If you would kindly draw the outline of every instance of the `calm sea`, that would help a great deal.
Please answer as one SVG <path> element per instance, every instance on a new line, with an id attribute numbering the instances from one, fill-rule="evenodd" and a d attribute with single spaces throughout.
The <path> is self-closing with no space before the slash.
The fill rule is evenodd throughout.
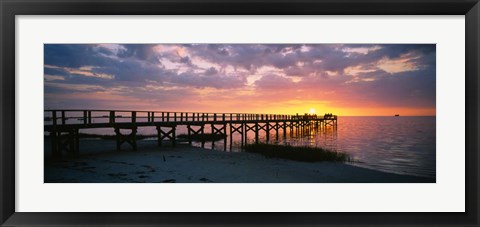
<path id="1" fill-rule="evenodd" d="M 403 174 L 431 177 L 435 177 L 436 173 L 436 117 L 339 117 L 338 128 L 336 132 L 319 134 L 307 140 L 307 143 L 315 143 L 315 146 L 326 147 L 348 153 L 357 161 L 354 165 L 361 166 L 378 170 Z"/>
<path id="2" fill-rule="evenodd" d="M 312 132 L 308 135 L 297 136 L 288 134 L 284 140 L 283 135 L 283 131 L 279 131 L 278 143 L 296 146 L 308 146 L 321 147 L 347 153 L 355 160 L 350 164 L 387 172 L 428 177 L 435 177 L 436 173 L 436 117 L 342 117 L 338 118 L 338 126 L 336 130 L 330 129 Z M 234 137 L 233 151 L 241 151 L 239 135 Z M 214 149 L 223 150 L 223 141 L 214 143 Z M 270 134 L 270 142 L 275 143 L 276 136 L 273 129 Z M 248 138 L 250 143 L 254 143 L 254 134 L 249 131 Z M 265 142 L 265 133 L 260 133 L 260 140 Z M 205 147 L 212 148 L 211 144 L 206 143 Z M 193 144 L 199 147 L 200 144 Z M 211 131 L 207 128 L 206 132 Z"/>
<path id="3" fill-rule="evenodd" d="M 349 164 L 387 172 L 428 177 L 436 177 L 436 117 L 352 117 L 340 116 L 338 120 L 338 128 L 334 130 L 313 131 L 308 135 L 298 136 L 288 134 L 285 139 L 280 129 L 277 142 L 274 129 L 270 133 L 270 142 L 297 146 L 306 145 L 326 148 L 350 154 L 355 162 Z M 231 148 L 227 138 L 227 151 L 241 152 L 240 140 L 240 134 L 235 134 Z M 97 129 L 81 130 L 81 132 L 88 133 L 113 134 L 113 129 Z M 205 148 L 224 150 L 223 140 L 213 143 L 205 143 Z M 156 130 L 152 127 L 139 128 L 139 134 L 155 134 Z M 186 133 L 186 126 L 178 126 L 177 135 Z M 249 132 L 248 137 L 249 143 L 253 143 L 255 137 L 253 132 Z M 261 142 L 265 142 L 265 132 L 259 136 Z M 210 134 L 211 128 L 206 125 L 205 132 Z M 201 143 L 193 143 L 194 146 L 201 146 Z"/>

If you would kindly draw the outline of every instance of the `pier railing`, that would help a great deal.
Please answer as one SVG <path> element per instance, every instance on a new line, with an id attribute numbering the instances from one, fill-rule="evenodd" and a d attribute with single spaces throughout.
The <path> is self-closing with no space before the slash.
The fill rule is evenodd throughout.
<path id="1" fill-rule="evenodd" d="M 326 115 L 306 114 L 302 115 L 274 114 L 235 113 L 217 113 L 195 112 L 179 112 L 157 111 L 138 111 L 116 110 L 44 110 L 45 125 L 69 125 L 73 124 L 82 125 L 89 125 L 101 123 L 107 124 L 124 123 L 192 123 L 215 122 L 222 122 L 227 123 L 231 122 L 278 121 L 313 120 L 336 119 L 337 115 Z"/>
<path id="2" fill-rule="evenodd" d="M 229 135 L 231 147 L 233 134 L 240 134 L 242 146 L 247 143 L 247 134 L 252 131 L 255 135 L 255 142 L 259 143 L 259 132 L 266 132 L 266 141 L 269 141 L 270 130 L 274 130 L 278 141 L 279 130 L 283 130 L 283 136 L 286 137 L 287 131 L 299 133 L 313 129 L 325 128 L 330 126 L 336 129 L 338 116 L 329 114 L 322 115 L 308 114 L 299 115 L 277 114 L 226 113 L 184 112 L 146 111 L 104 110 L 44 110 L 44 130 L 49 132 L 54 156 L 61 156 L 64 150 L 71 155 L 79 154 L 79 130 L 90 128 L 114 128 L 118 151 L 123 143 L 129 143 L 135 151 L 137 147 L 136 136 L 138 127 L 156 126 L 158 147 L 162 145 L 162 140 L 169 140 L 174 147 L 176 143 L 176 126 L 186 126 L 188 134 L 188 143 L 192 143 L 192 136 L 205 137 L 205 126 L 210 125 L 212 134 L 224 137 L 224 150 L 226 150 L 227 135 Z M 204 139 L 201 146 L 204 147 Z"/>

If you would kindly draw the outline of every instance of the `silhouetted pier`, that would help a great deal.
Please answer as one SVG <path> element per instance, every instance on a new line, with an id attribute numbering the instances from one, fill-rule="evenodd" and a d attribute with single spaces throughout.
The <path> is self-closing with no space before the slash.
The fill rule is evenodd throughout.
<path id="1" fill-rule="evenodd" d="M 45 110 L 45 121 L 44 130 L 50 134 L 52 149 L 52 155 L 61 156 L 64 151 L 71 155 L 77 155 L 79 151 L 79 129 L 112 128 L 116 136 L 117 150 L 120 150 L 122 143 L 128 143 L 137 151 L 137 128 L 142 127 L 156 127 L 158 146 L 162 146 L 162 141 L 169 140 L 174 147 L 176 143 L 176 127 L 186 125 L 188 134 L 188 143 L 192 143 L 191 136 L 205 136 L 205 125 L 211 125 L 211 135 L 224 135 L 224 151 L 227 147 L 227 138 L 230 138 L 230 146 L 232 146 L 233 136 L 238 133 L 241 137 L 241 146 L 245 145 L 247 141 L 247 133 L 251 131 L 255 134 L 255 142 L 259 143 L 259 132 L 265 131 L 267 143 L 270 139 L 270 132 L 274 130 L 277 141 L 281 130 L 284 138 L 287 136 L 288 129 L 290 133 L 329 127 L 337 128 L 337 116 L 332 114 L 318 115 L 313 114 L 295 115 L 261 114 L 235 113 L 213 113 L 179 112 L 137 111 L 109 110 Z M 206 142 L 202 141 L 202 148 Z M 229 132 L 227 135 L 227 127 Z"/>

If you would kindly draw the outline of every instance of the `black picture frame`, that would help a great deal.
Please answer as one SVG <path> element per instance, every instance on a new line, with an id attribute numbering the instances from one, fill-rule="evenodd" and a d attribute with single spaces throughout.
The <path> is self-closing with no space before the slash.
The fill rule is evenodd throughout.
<path id="1" fill-rule="evenodd" d="M 229 0 L 155 0 L 103 0 L 99 1 L 81 0 L 60 1 L 56 0 L 0 0 L 1 28 L 0 82 L 1 86 L 0 99 L 1 116 L 0 121 L 0 178 L 1 182 L 0 193 L 0 222 L 4 226 L 28 226 L 78 225 L 83 226 L 93 225 L 172 226 L 188 225 L 221 226 L 225 225 L 252 226 L 279 225 L 294 226 L 308 225 L 312 226 L 391 225 L 402 225 L 417 226 L 432 225 L 479 226 L 479 160 L 478 138 L 479 123 L 478 118 L 479 84 L 480 4 L 478 0 L 334 0 Z M 15 15 L 156 15 L 158 14 L 173 15 L 223 15 L 227 14 L 242 15 L 422 15 L 465 15 L 466 25 L 466 132 L 466 212 L 456 213 L 276 213 L 29 213 L 15 212 L 15 56 Z"/>

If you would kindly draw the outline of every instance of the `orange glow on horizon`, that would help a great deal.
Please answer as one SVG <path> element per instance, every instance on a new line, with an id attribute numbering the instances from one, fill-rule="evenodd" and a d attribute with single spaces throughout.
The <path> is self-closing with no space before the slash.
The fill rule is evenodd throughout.
<path id="1" fill-rule="evenodd" d="M 435 108 L 403 108 L 372 106 L 360 108 L 338 107 L 332 106 L 333 102 L 310 100 L 293 100 L 274 102 L 269 102 L 265 100 L 261 102 L 249 102 L 248 100 L 228 99 L 230 98 L 211 100 L 213 99 L 207 99 L 200 102 L 196 100 L 185 100 L 181 102 L 173 102 L 160 104 L 147 100 L 142 100 L 130 97 L 120 96 L 103 92 L 94 92 L 90 93 L 74 93 L 63 96 L 68 100 L 96 98 L 100 107 L 84 106 L 79 106 L 76 108 L 85 108 L 94 109 L 96 108 L 105 109 L 103 108 L 128 110 L 133 109 L 137 110 L 154 111 L 189 112 L 228 113 L 248 113 L 271 114 L 313 114 L 322 115 L 326 113 L 330 113 L 340 116 L 393 116 L 398 113 L 401 116 L 435 116 L 436 112 Z M 47 94 L 46 99 L 53 98 L 57 98 Z M 122 102 L 114 102 L 117 100 L 122 100 Z"/>

